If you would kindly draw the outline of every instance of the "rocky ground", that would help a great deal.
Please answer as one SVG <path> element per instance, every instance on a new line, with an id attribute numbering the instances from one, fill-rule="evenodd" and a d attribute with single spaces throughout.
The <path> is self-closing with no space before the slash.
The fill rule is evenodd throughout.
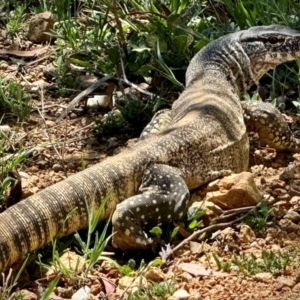
<path id="1" fill-rule="evenodd" d="M 231 226 L 221 226 L 213 235 L 187 243 L 175 253 L 167 263 L 160 267 L 154 266 L 125 275 L 117 268 L 107 263 L 101 262 L 84 279 L 73 272 L 74 277 L 63 276 L 48 299 L 120 299 L 125 297 L 126 293 L 134 291 L 140 295 L 151 289 L 154 283 L 163 283 L 170 289 L 163 297 L 154 293 L 130 299 L 199 299 L 207 300 L 226 299 L 300 299 L 300 217 L 299 174 L 300 154 L 279 153 L 259 143 L 255 134 L 250 133 L 251 147 L 249 172 L 238 176 L 216 181 L 194 192 L 192 199 L 201 202 L 206 196 L 207 217 L 204 222 L 207 226 L 212 218 L 223 216 L 225 211 L 239 208 L 243 206 L 255 206 L 258 200 L 265 199 L 269 202 L 278 199 L 269 209 L 267 225 L 256 231 L 242 222 L 234 223 L 238 215 L 230 219 Z M 55 122 L 73 98 L 85 88 L 73 91 L 71 97 L 60 97 L 55 91 L 55 86 L 49 73 L 53 48 L 49 46 L 32 49 L 30 41 L 18 46 L 18 53 L 5 46 L 12 43 L 2 34 L 1 46 L 3 51 L 0 63 L 0 72 L 6 77 L 19 81 L 33 97 L 33 110 L 28 121 L 19 124 L 8 115 L 1 125 L 9 137 L 10 144 L 7 150 L 8 154 L 21 145 L 24 150 L 35 149 L 18 170 L 22 180 L 22 199 L 104 159 L 108 156 L 117 154 L 129 144 L 133 144 L 137 140 L 128 134 L 96 138 L 93 131 L 95 126 L 94 119 L 102 117 L 109 109 L 94 109 L 88 106 L 82 100 L 60 123 Z M 55 269 L 46 274 L 25 272 L 19 281 L 18 288 L 23 291 L 24 299 L 37 299 L 57 274 Z M 62 259 L 68 261 L 68 265 L 72 270 L 72 261 L 77 261 L 79 255 L 68 251 Z M 294 132 L 298 130 L 299 118 L 286 116 Z M 84 85 L 95 78 L 89 75 L 78 75 L 78 80 Z M 111 96 L 108 92 L 108 85 L 105 84 L 93 94 Z M 112 256 L 120 263 L 127 263 L 122 256 Z M 181 239 L 187 238 L 187 234 L 183 229 Z"/>

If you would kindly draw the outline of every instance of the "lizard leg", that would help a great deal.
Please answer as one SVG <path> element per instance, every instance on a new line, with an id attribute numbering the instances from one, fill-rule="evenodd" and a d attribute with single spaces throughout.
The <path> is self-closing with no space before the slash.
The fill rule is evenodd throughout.
<path id="1" fill-rule="evenodd" d="M 161 164 L 155 164 L 148 168 L 144 174 L 142 183 L 139 190 L 140 194 L 131 197 L 118 204 L 115 212 L 112 218 L 113 229 L 114 233 L 113 238 L 113 245 L 123 250 L 131 249 L 144 249 L 153 247 L 153 240 L 145 235 L 143 229 L 147 226 L 155 226 L 159 224 L 178 219 L 182 216 L 186 209 L 188 204 L 190 195 L 188 187 L 182 178 L 179 169 Z"/>
<path id="2" fill-rule="evenodd" d="M 283 151 L 300 152 L 300 139 L 295 138 L 286 121 L 279 111 L 271 104 L 260 101 L 243 101 L 242 105 L 244 112 L 244 118 L 247 128 L 257 132 L 259 134 L 259 138 L 269 146 L 279 150 Z"/>
<path id="3" fill-rule="evenodd" d="M 152 119 L 144 129 L 141 134 L 140 136 L 140 140 L 142 140 L 149 136 L 149 135 L 156 134 L 170 127 L 171 121 L 171 110 L 167 109 L 162 109 L 164 110 L 161 110 L 156 113 L 155 114 Z"/>

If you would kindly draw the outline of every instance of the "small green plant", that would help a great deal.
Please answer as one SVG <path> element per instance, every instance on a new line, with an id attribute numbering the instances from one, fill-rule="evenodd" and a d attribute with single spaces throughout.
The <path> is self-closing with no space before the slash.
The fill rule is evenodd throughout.
<path id="1" fill-rule="evenodd" d="M 230 272 L 232 265 L 233 264 L 229 261 L 225 262 L 221 262 L 217 255 L 214 253 L 212 253 L 212 255 L 214 259 L 216 264 L 219 271 L 228 272 Z"/>
<path id="2" fill-rule="evenodd" d="M 24 269 L 27 264 L 29 258 L 28 254 L 17 274 L 13 279 L 12 273 L 12 269 L 10 269 L 6 277 L 5 277 L 3 273 L 2 274 L 2 278 L 3 278 L 2 282 L 2 286 L 0 286 L 0 300 L 20 299 L 21 299 L 22 295 L 19 292 L 13 293 L 13 289 L 15 288 L 20 277 Z"/>
<path id="3" fill-rule="evenodd" d="M 53 77 L 56 82 L 59 89 L 59 95 L 63 97 L 67 96 L 69 94 L 68 89 L 72 89 L 76 88 L 80 85 L 79 84 L 78 80 L 76 80 L 76 76 L 73 74 L 71 70 L 69 61 L 67 57 L 68 55 L 68 50 L 66 49 L 62 49 L 57 55 L 53 63 L 53 65 L 57 68 L 52 73 Z"/>
<path id="4" fill-rule="evenodd" d="M 258 209 L 254 210 L 254 212 L 244 220 L 245 225 L 246 224 L 253 229 L 256 233 L 266 230 L 266 228 L 272 224 L 272 222 L 268 221 L 270 216 L 271 209 L 268 206 L 267 202 L 265 201 L 261 201 L 261 202 Z"/>
<path id="5" fill-rule="evenodd" d="M 140 278 L 140 283 L 139 283 L 137 291 L 133 292 L 127 292 L 125 298 L 135 300 L 146 299 L 165 299 L 165 297 L 173 294 L 175 290 L 175 286 L 173 281 L 171 280 L 159 283 L 155 283 L 148 281 L 146 287 L 143 283 L 142 277 L 144 273 L 148 272 L 149 269 L 154 266 L 158 266 L 162 264 L 162 262 L 160 259 L 156 259 L 147 264 L 142 260 L 138 269 L 139 270 L 133 271 L 133 269 L 135 266 L 135 262 L 131 260 L 128 263 L 127 271 L 131 270 L 126 274 L 136 278 Z"/>
<path id="6" fill-rule="evenodd" d="M 148 101 L 145 103 L 137 99 L 133 98 L 132 99 L 128 99 L 128 101 L 125 106 L 121 107 L 122 106 L 119 106 L 120 112 L 121 110 L 122 115 L 126 121 L 139 131 L 143 129 L 147 124 L 150 120 L 153 114 L 154 107 L 156 106 L 157 102 L 158 99 L 152 99 Z"/>
<path id="7" fill-rule="evenodd" d="M 256 92 L 251 96 L 247 93 L 243 95 L 244 100 L 248 101 L 252 100 L 253 101 L 258 101 L 260 98 L 258 93 Z"/>
<path id="8" fill-rule="evenodd" d="M 50 296 L 53 292 L 57 285 L 60 280 L 62 274 L 60 272 L 55 278 L 55 279 L 51 281 L 51 282 L 42 295 L 40 299 L 41 300 L 45 300 L 49 299 Z"/>
<path id="9" fill-rule="evenodd" d="M 8 191 L 10 187 L 16 179 L 12 175 L 11 177 L 12 172 L 16 170 L 19 165 L 32 153 L 33 149 L 24 152 L 24 151 L 20 150 L 16 153 L 12 155 L 8 155 L 4 152 L 9 149 L 11 146 L 9 138 L 5 133 L 0 131 L 0 206 L 2 210 L 6 206 L 6 202 L 8 195 Z"/>
<path id="10" fill-rule="evenodd" d="M 269 251 L 263 250 L 260 257 L 258 257 L 252 253 L 248 255 L 244 253 L 239 256 L 234 255 L 231 261 L 232 265 L 237 267 L 238 272 L 242 273 L 247 276 L 251 276 L 260 273 L 264 272 L 268 272 L 273 274 L 278 275 L 285 271 L 287 267 L 291 264 L 295 256 L 295 251 Z"/>
<path id="11" fill-rule="evenodd" d="M 26 4 L 23 4 L 19 2 L 16 6 L 14 10 L 9 13 L 10 17 L 9 15 L 8 23 L 6 25 L 7 32 L 12 35 L 15 35 L 20 30 L 23 25 L 23 20 L 25 16 Z"/>
<path id="12" fill-rule="evenodd" d="M 112 110 L 105 115 L 103 119 L 94 121 L 96 125 L 95 130 L 95 134 L 99 136 L 105 135 L 109 135 L 118 132 L 125 126 L 126 122 L 122 114 L 119 110 Z"/>
<path id="13" fill-rule="evenodd" d="M 135 269 L 136 265 L 136 264 L 135 260 L 131 259 L 129 259 L 127 263 L 127 264 L 120 266 L 118 268 L 119 271 L 122 276 L 130 276 L 136 273 Z"/>
<path id="14" fill-rule="evenodd" d="M 0 80 L 0 110 L 5 113 L 11 113 L 17 117 L 19 121 L 23 121 L 29 117 L 31 109 L 31 97 L 23 90 L 22 86 L 12 81 L 5 82 L 4 80 Z"/>
<path id="15" fill-rule="evenodd" d="M 221 262 L 217 255 L 214 252 L 212 255 L 218 269 L 225 272 L 230 272 L 232 269 L 246 276 L 252 276 L 259 273 L 267 272 L 271 273 L 276 276 L 284 273 L 287 267 L 291 266 L 294 260 L 297 255 L 295 249 L 291 248 L 290 249 L 281 251 L 272 251 L 262 250 L 260 257 L 252 253 L 247 254 L 243 253 L 239 255 L 234 254 L 232 258 L 225 262 Z"/>
<path id="16" fill-rule="evenodd" d="M 109 196 L 103 199 L 103 200 L 97 209 L 94 202 L 89 205 L 86 202 L 88 214 L 88 224 L 87 241 L 85 242 L 78 233 L 73 234 L 76 245 L 75 247 L 77 251 L 82 253 L 85 263 L 83 273 L 83 277 L 87 276 L 90 271 L 99 260 L 106 260 L 117 268 L 121 268 L 116 262 L 109 258 L 102 256 L 101 255 L 111 236 L 106 237 L 107 233 L 107 228 L 109 224 L 109 220 L 106 224 L 100 235 L 95 230 L 101 215 L 103 214 L 103 210 L 109 197 Z M 71 269 L 63 264 L 60 259 L 60 252 L 57 248 L 65 249 L 71 244 L 71 240 L 66 245 L 60 243 L 57 239 L 53 239 L 51 247 L 52 249 L 51 265 L 55 267 L 56 271 L 60 274 L 76 282 L 77 282 L 83 278 L 77 275 L 79 265 L 79 261 L 75 268 Z M 50 269 L 50 265 L 41 261 L 41 256 L 39 254 L 37 264 L 44 269 Z M 78 210 L 75 208 L 67 215 L 65 222 Z"/>
<path id="17" fill-rule="evenodd" d="M 111 237 L 111 235 L 107 237 L 106 236 L 109 223 L 109 219 L 105 225 L 100 236 L 99 236 L 98 232 L 95 233 L 95 237 L 93 243 L 93 247 L 91 247 L 92 243 L 92 235 L 94 232 L 99 221 L 101 215 L 103 214 L 105 205 L 109 198 L 109 194 L 101 201 L 101 205 L 96 209 L 93 202 L 90 208 L 86 202 L 88 213 L 88 229 L 87 242 L 85 243 L 77 232 L 74 236 L 76 241 L 80 247 L 80 251 L 84 254 L 84 258 L 87 263 L 85 267 L 84 273 L 86 276 L 93 267 L 100 259 L 107 260 L 111 263 L 117 265 L 114 261 L 108 258 L 100 256 Z"/>
<path id="18" fill-rule="evenodd" d="M 131 131 L 134 130 L 134 132 L 139 134 L 149 121 L 150 121 L 156 101 L 155 100 L 151 100 L 146 103 L 136 99 L 131 99 L 123 106 L 118 106 L 118 109 L 113 110 L 109 112 L 100 120 L 95 121 L 96 125 L 95 132 L 96 135 L 100 136 L 104 135 L 104 136 L 118 133 L 123 132 L 131 128 Z"/>
<path id="19" fill-rule="evenodd" d="M 149 283 L 148 286 L 143 288 L 137 292 L 133 293 L 128 293 L 126 297 L 127 300 L 138 300 L 159 299 L 167 299 L 167 297 L 171 296 L 175 291 L 175 284 L 173 281 L 169 280 L 164 282 L 158 283 Z"/>
<path id="20" fill-rule="evenodd" d="M 186 216 L 187 220 L 184 222 L 188 224 L 188 230 L 195 230 L 202 226 L 203 226 L 203 222 L 201 219 L 206 213 L 205 209 L 204 209 L 201 207 L 193 207 L 189 208 Z"/>

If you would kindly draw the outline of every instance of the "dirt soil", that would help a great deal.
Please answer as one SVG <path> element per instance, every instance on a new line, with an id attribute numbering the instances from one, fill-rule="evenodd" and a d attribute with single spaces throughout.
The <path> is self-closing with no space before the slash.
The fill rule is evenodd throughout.
<path id="1" fill-rule="evenodd" d="M 273 225 L 262 232 L 255 233 L 245 225 L 239 225 L 221 230 L 218 236 L 212 240 L 196 241 L 185 246 L 165 265 L 160 268 L 155 267 L 143 275 L 147 281 L 161 282 L 170 280 L 175 283 L 175 290 L 182 296 L 170 295 L 164 299 L 200 299 L 205 300 L 228 299 L 300 299 L 300 224 L 300 198 L 296 193 L 287 201 L 281 201 L 275 204 L 271 214 Z M 117 154 L 128 145 L 136 141 L 129 136 L 111 136 L 106 138 L 96 139 L 93 133 L 94 120 L 103 116 L 105 112 L 85 109 L 84 100 L 59 124 L 54 123 L 63 110 L 82 89 L 74 92 L 70 97 L 61 97 L 52 92 L 55 86 L 45 75 L 51 58 L 47 54 L 42 61 L 18 68 L 14 61 L 7 59 L 0 61 L 0 69 L 6 76 L 18 81 L 30 92 L 34 87 L 39 86 L 36 91 L 32 92 L 34 109 L 29 120 L 23 123 L 17 123 L 7 114 L 4 125 L 9 125 L 12 149 L 22 145 L 24 149 L 36 148 L 31 155 L 19 168 L 19 173 L 22 179 L 23 199 L 30 195 L 104 159 L 108 156 Z M 251 165 L 249 169 L 253 174 L 257 185 L 264 190 L 266 195 L 278 196 L 288 194 L 292 185 L 297 188 L 297 170 L 300 164 L 300 154 L 279 153 L 258 143 L 255 135 L 251 134 Z M 81 280 L 62 277 L 55 291 L 56 296 L 52 295 L 52 299 L 69 299 L 76 291 L 85 286 L 91 287 L 89 299 L 121 299 L 126 288 L 121 289 L 121 284 L 129 289 L 134 288 L 133 277 L 121 276 L 117 269 L 105 263 L 100 262 L 87 279 Z M 265 272 L 250 276 L 243 275 L 233 268 L 229 272 L 217 271 L 216 263 L 212 256 L 213 252 L 223 264 L 230 261 L 233 256 L 252 253 L 260 257 L 263 250 L 282 251 L 289 251 L 292 261 L 286 268 L 275 275 Z M 24 272 L 18 286 L 31 299 L 47 286 L 55 274 L 46 279 L 45 274 L 34 275 Z M 285 182 L 278 179 L 290 162 L 296 166 L 296 175 L 292 182 Z M 296 132 L 299 122 L 298 117 L 286 117 Z M 296 212 L 292 218 L 289 214 L 290 211 Z M 110 290 L 110 295 L 104 296 Z M 152 299 L 163 299 L 158 297 Z"/>

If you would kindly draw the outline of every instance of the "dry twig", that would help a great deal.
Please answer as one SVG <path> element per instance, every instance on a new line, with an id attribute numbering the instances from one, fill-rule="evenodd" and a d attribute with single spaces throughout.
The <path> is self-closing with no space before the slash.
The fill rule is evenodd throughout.
<path id="1" fill-rule="evenodd" d="M 168 248 L 168 250 L 163 249 L 160 253 L 163 262 L 166 263 L 171 256 L 182 247 L 189 242 L 194 240 L 201 235 L 205 233 L 222 229 L 231 226 L 236 223 L 240 222 L 256 210 L 259 206 L 261 202 L 260 202 L 255 206 L 251 206 L 243 208 L 229 210 L 224 213 L 219 217 L 214 220 L 219 221 L 229 217 L 230 216 L 234 216 L 242 212 L 246 212 L 244 215 L 232 221 L 215 224 L 211 225 L 207 227 L 196 231 L 187 238 L 185 239 L 175 247 L 172 249 Z M 272 206 L 277 202 L 284 200 L 288 200 L 290 199 L 289 195 L 284 197 L 278 197 L 271 201 L 267 201 L 268 206 Z"/>

